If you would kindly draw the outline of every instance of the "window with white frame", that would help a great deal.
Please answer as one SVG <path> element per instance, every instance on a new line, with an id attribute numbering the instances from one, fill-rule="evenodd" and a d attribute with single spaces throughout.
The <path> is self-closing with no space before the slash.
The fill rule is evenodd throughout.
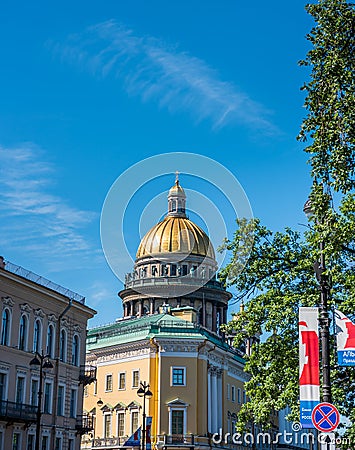
<path id="1" fill-rule="evenodd" d="M 0 400 L 5 400 L 7 397 L 7 374 L 5 373 L 0 372 Z"/>
<path id="2" fill-rule="evenodd" d="M 117 427 L 118 425 L 117 434 L 119 436 L 124 436 L 125 434 L 125 414 L 122 412 L 121 412 L 117 414 Z"/>
<path id="3" fill-rule="evenodd" d="M 110 413 L 104 413 L 104 438 L 108 438 L 111 437 L 112 421 L 112 414 Z"/>
<path id="4" fill-rule="evenodd" d="M 246 401 L 246 392 L 247 391 L 243 390 L 243 403 L 246 403 L 247 399 Z"/>
<path id="5" fill-rule="evenodd" d="M 28 434 L 27 439 L 27 445 L 26 450 L 34 450 L 35 446 L 35 435 L 33 434 Z"/>
<path id="6" fill-rule="evenodd" d="M 46 414 L 50 414 L 52 411 L 52 382 L 46 381 L 44 384 L 44 397 L 43 412 Z"/>
<path id="7" fill-rule="evenodd" d="M 50 356 L 49 357 L 53 358 L 54 346 L 54 326 L 51 324 L 49 324 L 47 330 L 47 337 L 46 350 L 46 354 Z"/>
<path id="8" fill-rule="evenodd" d="M 48 450 L 49 445 L 49 441 L 48 436 L 44 435 L 42 438 L 42 443 L 41 450 Z"/>
<path id="9" fill-rule="evenodd" d="M 17 432 L 15 432 L 13 433 L 12 446 L 12 450 L 20 450 L 21 448 L 21 434 Z"/>
<path id="10" fill-rule="evenodd" d="M 33 406 L 37 406 L 38 404 L 38 399 L 39 383 L 39 379 L 35 378 L 34 377 L 31 381 L 30 403 Z"/>
<path id="11" fill-rule="evenodd" d="M 42 330 L 42 325 L 40 319 L 37 318 L 34 323 L 33 345 L 33 352 L 41 353 L 42 348 L 41 344 Z"/>
<path id="12" fill-rule="evenodd" d="M 139 415 L 138 411 L 131 411 L 131 433 L 136 433 L 134 432 L 138 429 L 139 419 Z"/>
<path id="13" fill-rule="evenodd" d="M 67 344 L 67 334 L 65 329 L 61 329 L 60 338 L 60 361 L 65 362 L 66 362 Z"/>
<path id="14" fill-rule="evenodd" d="M 25 377 L 21 375 L 19 375 L 17 376 L 16 387 L 16 400 L 15 398 L 16 403 L 24 403 L 25 393 Z"/>
<path id="15" fill-rule="evenodd" d="M 111 392 L 113 388 L 113 378 L 112 374 L 106 374 L 105 387 L 105 391 L 107 392 Z"/>
<path id="16" fill-rule="evenodd" d="M 70 416 L 71 418 L 75 418 L 76 417 L 77 405 L 77 389 L 72 388 L 70 394 Z"/>
<path id="17" fill-rule="evenodd" d="M 170 419 L 171 423 L 170 424 L 171 434 L 174 435 L 183 435 L 184 433 L 184 423 L 185 419 L 184 414 L 185 416 L 185 410 L 183 409 L 172 409 L 170 413 Z"/>
<path id="18" fill-rule="evenodd" d="M 120 390 L 124 390 L 126 387 L 126 373 L 124 372 L 120 372 L 118 376 L 119 376 L 118 389 Z"/>
<path id="19" fill-rule="evenodd" d="M 231 384 L 227 383 L 227 387 L 226 392 L 227 390 L 226 394 L 228 401 L 230 398 L 230 385 Z"/>
<path id="20" fill-rule="evenodd" d="M 76 333 L 73 337 L 72 346 L 72 364 L 76 366 L 78 366 L 80 361 L 79 354 L 79 343 L 80 345 L 79 338 L 79 337 Z"/>
<path id="21" fill-rule="evenodd" d="M 238 388 L 238 402 L 240 405 L 241 401 L 241 390 L 242 389 Z"/>
<path id="22" fill-rule="evenodd" d="M 184 367 L 171 367 L 171 386 L 185 386 L 186 384 L 186 368 Z"/>
<path id="23" fill-rule="evenodd" d="M 56 437 L 55 440 L 55 450 L 62 450 L 62 438 L 60 437 Z"/>
<path id="24" fill-rule="evenodd" d="M 57 415 L 60 416 L 64 416 L 65 395 L 65 385 L 63 385 L 59 384 L 58 387 L 57 406 Z"/>
<path id="25" fill-rule="evenodd" d="M 139 370 L 133 370 L 132 373 L 132 388 L 138 388 L 139 384 Z"/>
<path id="26" fill-rule="evenodd" d="M 1 342 L 0 340 L 1 345 L 8 346 L 10 345 L 10 326 L 11 316 L 10 312 L 8 308 L 5 308 L 2 313 L 2 319 L 1 338 Z"/>
<path id="27" fill-rule="evenodd" d="M 19 337 L 18 346 L 19 350 L 27 351 L 27 343 L 28 323 L 28 319 L 26 315 L 22 314 L 20 319 L 19 332 Z"/>
<path id="28" fill-rule="evenodd" d="M 235 387 L 233 384 L 231 387 L 231 398 L 232 402 L 235 402 L 236 398 L 235 391 Z"/>

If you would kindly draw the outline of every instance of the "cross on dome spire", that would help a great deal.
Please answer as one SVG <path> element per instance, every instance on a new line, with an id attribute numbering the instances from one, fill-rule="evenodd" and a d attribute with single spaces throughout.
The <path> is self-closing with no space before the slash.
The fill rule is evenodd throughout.
<path id="1" fill-rule="evenodd" d="M 178 185 L 179 185 L 179 176 L 180 172 L 178 171 L 176 171 L 175 174 L 175 184 Z"/>

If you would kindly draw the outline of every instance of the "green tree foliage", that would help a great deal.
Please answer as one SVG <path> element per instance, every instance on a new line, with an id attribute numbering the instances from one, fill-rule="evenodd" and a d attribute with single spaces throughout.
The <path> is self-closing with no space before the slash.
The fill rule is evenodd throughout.
<path id="1" fill-rule="evenodd" d="M 355 101 L 354 78 L 355 54 L 355 22 L 354 5 L 344 0 L 320 0 L 315 4 L 307 5 L 306 10 L 315 19 L 315 26 L 307 37 L 312 46 L 302 64 L 311 68 L 310 81 L 301 88 L 306 92 L 305 104 L 307 111 L 298 139 L 308 144 L 305 150 L 310 156 L 311 175 L 314 180 L 310 196 L 313 213 L 308 230 L 303 235 L 288 228 L 283 232 L 272 232 L 256 221 L 237 220 L 238 227 L 232 240 L 227 240 L 223 247 L 231 252 L 231 261 L 220 274 L 226 285 L 235 286 L 238 298 L 246 304 L 244 311 L 238 313 L 226 327 L 226 331 L 235 333 L 235 345 L 239 346 L 245 339 L 263 332 L 264 336 L 260 343 L 254 343 L 252 355 L 246 358 L 246 370 L 251 376 L 245 387 L 250 401 L 244 404 L 240 413 L 238 427 L 246 429 L 251 422 L 271 425 L 273 409 L 279 410 L 289 405 L 294 419 L 299 418 L 298 389 L 298 307 L 319 305 L 319 286 L 314 274 L 313 264 L 320 256 L 319 244 L 323 241 L 327 268 L 326 275 L 331 286 L 330 306 L 335 306 L 347 314 L 355 314 L 355 191 L 354 130 Z M 346 416 L 355 424 L 355 370 L 337 367 L 332 343 L 332 389 L 333 401 Z M 251 240 L 254 235 L 254 241 L 248 263 L 240 275 L 240 261 L 245 261 L 244 240 Z M 355 437 L 355 425 L 349 425 L 348 436 Z"/>

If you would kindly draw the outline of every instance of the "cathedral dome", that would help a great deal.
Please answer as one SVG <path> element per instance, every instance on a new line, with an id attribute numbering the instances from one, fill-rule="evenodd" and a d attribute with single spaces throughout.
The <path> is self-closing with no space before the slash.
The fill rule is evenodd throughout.
<path id="1" fill-rule="evenodd" d="M 163 220 L 151 228 L 142 239 L 136 255 L 137 259 L 149 256 L 168 254 L 172 255 L 177 253 L 197 255 L 210 258 L 215 259 L 215 255 L 213 247 L 206 233 L 198 226 L 184 215 L 175 216 L 168 214 Z"/>

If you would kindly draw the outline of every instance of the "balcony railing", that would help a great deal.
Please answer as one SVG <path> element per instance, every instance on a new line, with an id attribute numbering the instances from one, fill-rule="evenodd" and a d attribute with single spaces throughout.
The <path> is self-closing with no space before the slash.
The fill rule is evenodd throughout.
<path id="1" fill-rule="evenodd" d="M 36 421 L 37 406 L 14 402 L 11 402 L 7 400 L 0 400 L 0 420 L 26 422 L 30 423 Z"/>
<path id="2" fill-rule="evenodd" d="M 87 365 L 83 365 L 81 366 L 80 367 L 79 378 L 79 382 L 83 384 L 85 386 L 94 382 L 96 379 L 97 368 L 95 366 Z"/>
<path id="3" fill-rule="evenodd" d="M 94 417 L 91 415 L 84 415 L 80 416 L 77 416 L 75 429 L 76 427 L 77 434 L 83 435 L 88 433 L 94 429 Z"/>

